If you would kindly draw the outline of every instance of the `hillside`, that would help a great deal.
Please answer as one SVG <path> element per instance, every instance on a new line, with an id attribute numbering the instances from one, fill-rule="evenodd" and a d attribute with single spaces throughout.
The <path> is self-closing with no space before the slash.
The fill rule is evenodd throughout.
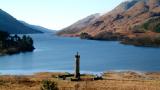
<path id="1" fill-rule="evenodd" d="M 44 33 L 55 33 L 55 30 L 48 29 L 44 27 L 36 25 L 32 25 L 27 23 L 23 21 L 19 21 L 22 23 L 26 26 L 31 28 L 34 29 L 38 30 Z"/>
<path id="2" fill-rule="evenodd" d="M 12 34 L 27 34 L 40 33 L 44 33 L 36 29 L 31 28 L 26 26 L 15 18 L 6 12 L 0 9 L 0 31 L 4 31 Z"/>
<path id="3" fill-rule="evenodd" d="M 87 32 L 93 35 L 97 35 L 99 33 L 104 31 L 115 32 L 122 33 L 127 32 L 129 33 L 135 30 L 134 29 L 133 27 L 136 25 L 140 25 L 138 24 L 143 23 L 148 19 L 155 18 L 153 17 L 159 16 L 159 14 L 160 6 L 156 3 L 160 0 L 134 0 L 130 1 L 124 2 L 117 7 L 115 9 L 108 13 L 102 16 L 96 21 L 93 23 L 104 22 L 99 24 L 95 26 L 94 24 L 89 25 L 88 27 L 82 30 L 82 31 Z M 92 31 L 96 31 L 96 33 L 94 32 Z M 150 31 L 149 28 L 148 31 Z M 154 4 L 155 3 L 157 4 Z M 159 6 L 156 6 L 157 5 Z"/>
<path id="4" fill-rule="evenodd" d="M 160 45 L 160 38 L 159 40 L 160 34 L 159 35 L 160 29 L 160 19 L 159 21 L 160 15 L 160 0 L 130 0 L 128 1 L 123 2 L 114 9 L 111 11 L 101 16 L 91 23 L 74 34 L 79 35 L 83 32 L 88 33 L 88 34 L 93 37 L 90 39 L 103 40 L 119 40 L 128 44 L 129 44 L 130 44 L 130 40 L 134 45 L 138 45 L 152 46 L 153 43 L 157 43 L 154 46 Z M 146 42 L 140 42 L 145 40 L 143 39 L 146 39 L 147 36 L 147 38 Z M 135 43 L 138 39 L 138 43 L 136 44 Z M 68 33 L 71 34 L 72 36 L 72 33 Z M 141 43 L 140 45 L 139 42 Z"/>
<path id="5" fill-rule="evenodd" d="M 94 14 L 92 15 L 91 15 L 83 19 L 78 21 L 70 26 L 65 28 L 58 32 L 56 33 L 59 35 L 72 34 L 78 33 L 79 32 L 85 28 L 91 23 L 95 21 L 100 15 L 98 14 Z"/>

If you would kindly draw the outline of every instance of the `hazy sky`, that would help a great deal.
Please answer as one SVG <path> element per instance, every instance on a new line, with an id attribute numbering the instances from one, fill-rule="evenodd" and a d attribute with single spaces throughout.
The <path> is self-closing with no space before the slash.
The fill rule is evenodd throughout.
<path id="1" fill-rule="evenodd" d="M 96 13 L 103 13 L 107 12 L 111 10 L 123 1 L 125 0 L 0 0 L 0 8 L 7 12 L 16 18 L 20 20 L 22 20 L 31 24 L 38 25 L 40 25 L 51 29 L 58 30 L 68 26 L 69 25 L 70 25 L 78 20 L 79 20 L 89 15 Z"/>

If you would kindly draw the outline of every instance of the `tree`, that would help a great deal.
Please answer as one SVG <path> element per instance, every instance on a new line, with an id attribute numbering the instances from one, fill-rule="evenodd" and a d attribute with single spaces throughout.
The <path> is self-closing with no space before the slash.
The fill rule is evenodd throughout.
<path id="1" fill-rule="evenodd" d="M 0 49 L 2 49 L 6 48 L 6 44 L 7 46 L 6 42 L 7 44 L 6 40 L 7 41 L 9 37 L 9 33 L 1 31 L 0 32 Z"/>
<path id="2" fill-rule="evenodd" d="M 0 32 L 0 41 L 4 41 L 4 40 L 8 39 L 9 35 L 9 33 L 1 31 Z"/>

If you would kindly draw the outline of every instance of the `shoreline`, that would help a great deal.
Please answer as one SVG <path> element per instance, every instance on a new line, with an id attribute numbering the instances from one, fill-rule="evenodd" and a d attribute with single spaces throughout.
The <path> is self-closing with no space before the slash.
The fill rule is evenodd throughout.
<path id="1" fill-rule="evenodd" d="M 72 74 L 75 72 L 72 70 L 0 70 L 0 76 L 3 75 L 12 75 L 10 76 L 14 75 L 18 76 L 25 75 L 35 75 L 37 73 L 68 73 Z M 85 74 L 96 75 L 101 76 L 105 73 L 111 73 L 109 72 L 114 73 L 120 73 L 133 72 L 138 74 L 153 73 L 160 73 L 160 71 L 145 71 L 131 70 L 109 70 L 107 71 L 98 71 L 100 72 L 96 71 L 81 71 L 81 74 Z"/>
<path id="2" fill-rule="evenodd" d="M 152 35 L 151 37 L 149 33 L 133 33 L 131 35 L 131 33 L 128 35 L 121 33 L 105 32 L 105 33 L 95 36 L 93 36 L 87 33 L 75 34 L 66 34 L 58 35 L 57 33 L 57 36 L 64 37 L 69 37 L 74 38 L 72 37 L 77 37 L 81 39 L 88 40 L 103 41 L 116 41 L 120 43 L 121 44 L 125 45 L 129 45 L 139 47 L 155 48 L 160 48 L 160 44 L 159 39 L 158 37 L 154 37 L 160 35 L 158 32 L 157 34 L 152 32 L 153 33 L 153 37 Z M 142 34 L 142 38 L 140 35 Z M 131 36 L 133 37 L 130 37 Z"/>

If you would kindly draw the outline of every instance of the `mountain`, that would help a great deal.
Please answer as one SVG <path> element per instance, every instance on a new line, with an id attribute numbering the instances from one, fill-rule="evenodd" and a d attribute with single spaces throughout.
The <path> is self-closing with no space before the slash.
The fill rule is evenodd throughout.
<path id="1" fill-rule="evenodd" d="M 135 26 L 140 25 L 143 23 L 144 23 L 150 19 L 160 16 L 160 0 L 130 0 L 123 2 L 114 9 L 108 13 L 105 14 L 99 17 L 91 23 L 84 28 L 83 28 L 76 33 L 74 34 L 79 34 L 79 32 L 85 32 L 89 33 L 94 36 L 95 35 L 99 34 L 97 33 L 102 33 L 104 30 L 104 32 L 108 31 L 113 32 L 117 32 L 121 33 L 124 32 L 128 32 L 132 31 Z M 80 25 L 74 24 L 72 24 L 76 27 L 78 27 Z M 159 21 L 157 20 L 156 22 L 158 23 Z M 67 31 L 66 29 L 66 33 L 68 33 Z"/>
<path id="2" fill-rule="evenodd" d="M 91 23 L 89 23 L 86 27 L 79 30 L 79 31 L 73 34 L 77 36 L 80 36 L 82 32 L 85 33 L 90 34 L 88 35 L 92 37 L 92 39 L 101 40 L 116 40 L 125 41 L 135 44 L 131 42 L 136 42 L 138 45 L 140 41 L 140 43 L 145 45 L 148 46 L 146 44 L 154 43 L 158 43 L 160 47 L 160 0 L 129 0 L 124 2 L 123 2 L 115 8 L 109 12 L 99 17 Z M 73 33 L 71 33 L 66 30 L 62 35 L 65 34 L 72 35 Z M 143 40 L 146 39 L 148 40 Z M 138 40 L 138 44 L 137 42 Z"/>
<path id="3" fill-rule="evenodd" d="M 22 23 L 26 26 L 31 28 L 34 29 L 38 30 L 44 33 L 55 33 L 55 30 L 48 29 L 44 27 L 36 25 L 32 25 L 27 23 L 23 21 L 19 21 Z"/>
<path id="4" fill-rule="evenodd" d="M 36 25 L 32 25 L 30 26 L 34 29 L 36 29 L 44 33 L 55 33 L 57 31 L 49 29 L 48 29 L 44 27 Z"/>
<path id="5" fill-rule="evenodd" d="M 39 33 L 43 33 L 43 32 L 36 29 L 34 29 L 25 25 L 12 16 L 6 12 L 0 9 L 0 31 L 4 31 L 12 34 L 30 34 Z"/>
<path id="6" fill-rule="evenodd" d="M 90 23 L 94 22 L 100 15 L 97 13 L 98 14 L 94 14 L 87 17 L 83 19 L 78 21 L 70 26 L 65 28 L 62 30 L 56 33 L 59 35 L 70 34 L 74 34 L 79 32 L 83 29 L 87 27 Z"/>

